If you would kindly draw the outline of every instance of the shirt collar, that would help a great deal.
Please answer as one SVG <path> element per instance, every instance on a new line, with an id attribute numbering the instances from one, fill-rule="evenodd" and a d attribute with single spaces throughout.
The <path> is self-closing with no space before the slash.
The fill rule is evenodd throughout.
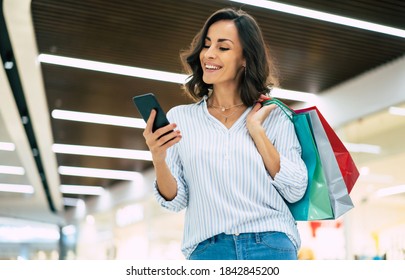
<path id="1" fill-rule="evenodd" d="M 208 95 L 205 95 L 195 104 L 199 105 L 204 102 L 205 103 L 208 98 Z"/>

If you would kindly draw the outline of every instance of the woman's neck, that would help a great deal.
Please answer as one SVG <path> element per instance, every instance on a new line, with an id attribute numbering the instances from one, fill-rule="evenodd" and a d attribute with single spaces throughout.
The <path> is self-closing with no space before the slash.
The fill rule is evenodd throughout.
<path id="1" fill-rule="evenodd" d="M 242 103 L 242 101 L 239 94 L 237 90 L 229 87 L 226 88 L 222 87 L 218 87 L 214 86 L 213 91 L 210 97 L 211 101 L 211 104 L 216 105 L 227 107 L 229 107 Z"/>

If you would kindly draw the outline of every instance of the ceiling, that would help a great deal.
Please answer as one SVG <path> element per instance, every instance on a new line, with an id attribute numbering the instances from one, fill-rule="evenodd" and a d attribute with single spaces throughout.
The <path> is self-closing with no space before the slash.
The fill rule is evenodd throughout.
<path id="1" fill-rule="evenodd" d="M 35 42 L 38 53 L 57 55 L 184 74 L 179 57 L 179 51 L 188 47 L 193 37 L 200 29 L 209 15 L 218 9 L 229 6 L 238 7 L 243 5 L 229 1 L 213 0 L 208 1 L 186 0 L 180 2 L 165 0 L 153 1 L 139 0 L 135 1 L 79 0 L 33 0 L 30 4 Z M 250 6 L 245 4 L 242 8 L 256 18 L 263 31 L 265 38 L 276 61 L 280 74 L 282 88 L 292 90 L 319 94 L 339 84 L 404 55 L 405 40 L 399 37 L 358 29 Z M 59 109 L 127 117 L 141 118 L 131 101 L 133 96 L 153 91 L 166 111 L 176 105 L 191 102 L 182 92 L 181 86 L 177 84 L 53 65 L 42 63 L 40 68 L 46 105 L 43 112 L 49 120 L 52 143 L 143 150 L 147 150 L 141 129 L 59 120 L 51 117 L 52 110 Z M 405 3 L 400 0 L 362 0 L 356 1 L 284 0 L 279 2 L 405 29 Z M 143 172 L 152 167 L 151 161 L 63 154 L 56 153 L 55 158 L 57 166 L 71 166 Z M 107 189 L 114 185 L 115 180 L 88 177 L 57 175 L 60 184 L 99 186 Z M 45 192 L 52 213 L 58 211 L 54 197 L 88 198 L 82 195 Z M 19 165 L 19 158 L 13 152 L 0 152 L 0 165 Z M 11 125 L 0 122 L 0 142 L 11 142 L 10 138 L 4 128 Z M 0 175 L 1 182 L 15 182 L 14 176 Z M 29 174 L 18 179 L 27 185 L 30 181 Z M 35 135 L 39 142 L 43 137 L 37 128 Z M 18 67 L 24 68 L 24 61 L 19 61 Z M 11 1 L 4 1 L 3 5 L 13 5 Z M 31 98 L 26 95 L 27 103 Z M 47 161 L 41 162 L 46 167 Z"/>

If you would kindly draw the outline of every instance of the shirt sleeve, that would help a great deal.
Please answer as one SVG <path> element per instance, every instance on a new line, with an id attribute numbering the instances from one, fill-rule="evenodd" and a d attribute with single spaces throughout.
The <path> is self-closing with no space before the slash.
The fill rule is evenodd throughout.
<path id="1" fill-rule="evenodd" d="M 177 183 L 177 194 L 174 199 L 170 200 L 166 200 L 160 193 L 158 189 L 157 181 L 155 178 L 154 185 L 154 194 L 156 198 L 158 203 L 163 207 L 171 211 L 179 212 L 188 206 L 188 187 L 184 179 L 183 174 L 183 167 L 181 159 L 179 155 L 178 150 L 177 144 L 167 149 L 166 162 L 173 176 Z M 171 113 L 169 110 L 168 117 L 170 121 Z"/>
<path id="2" fill-rule="evenodd" d="M 275 175 L 273 184 L 286 201 L 292 203 L 297 201 L 303 197 L 307 187 L 308 178 L 307 169 L 304 162 L 301 157 L 301 146 L 296 135 L 293 123 L 281 110 L 278 110 L 278 129 L 276 133 L 276 137 L 274 143 L 275 147 L 279 153 L 280 157 L 280 171 Z"/>

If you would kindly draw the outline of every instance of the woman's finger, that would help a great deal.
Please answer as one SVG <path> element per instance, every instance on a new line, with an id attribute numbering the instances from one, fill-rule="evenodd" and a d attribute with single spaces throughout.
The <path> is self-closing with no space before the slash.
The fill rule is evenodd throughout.
<path id="1" fill-rule="evenodd" d="M 256 103 L 252 109 L 253 112 L 257 112 L 262 106 L 262 104 L 258 102 L 259 103 Z"/>
<path id="2" fill-rule="evenodd" d="M 146 125 L 145 132 L 148 133 L 152 133 L 153 123 L 155 119 L 156 113 L 157 112 L 153 109 L 152 109 L 149 117 L 146 123 Z"/>

